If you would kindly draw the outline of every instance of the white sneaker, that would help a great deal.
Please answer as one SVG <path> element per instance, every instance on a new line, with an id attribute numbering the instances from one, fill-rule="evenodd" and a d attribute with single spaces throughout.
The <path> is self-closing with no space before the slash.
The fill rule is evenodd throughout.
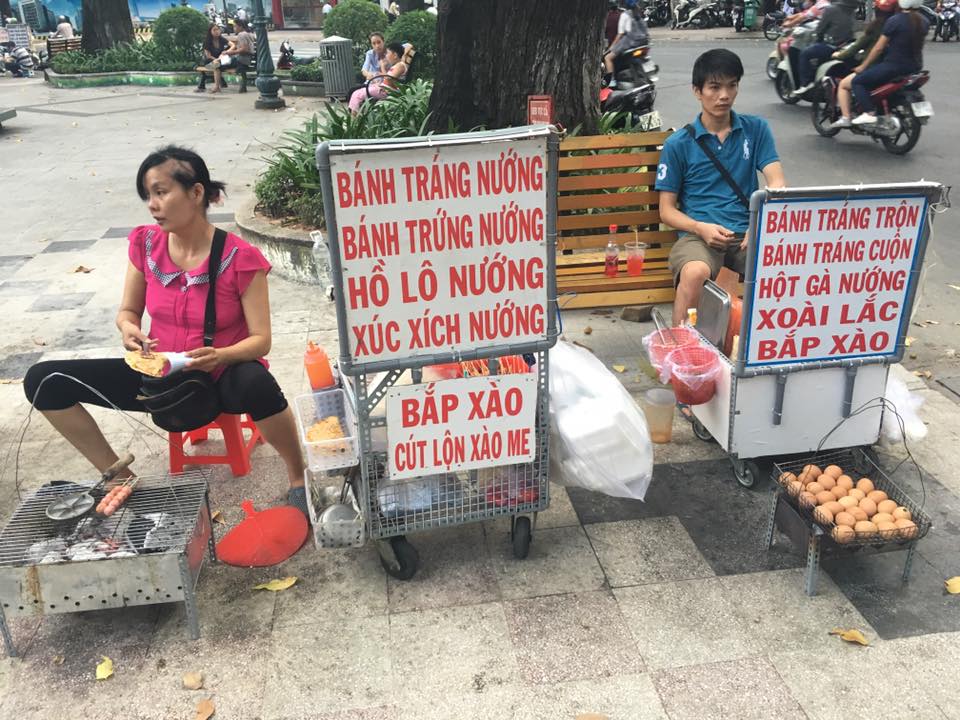
<path id="1" fill-rule="evenodd" d="M 852 120 L 851 123 L 853 125 L 866 125 L 875 124 L 877 121 L 877 117 L 868 113 L 863 113 Z"/>
<path id="2" fill-rule="evenodd" d="M 851 126 L 852 123 L 850 118 L 845 117 L 841 116 L 839 119 L 832 123 L 830 127 L 834 129 L 839 129 L 852 127 Z"/>
<path id="3" fill-rule="evenodd" d="M 801 97 L 814 87 L 814 83 L 810 83 L 796 89 L 790 93 L 790 97 Z"/>

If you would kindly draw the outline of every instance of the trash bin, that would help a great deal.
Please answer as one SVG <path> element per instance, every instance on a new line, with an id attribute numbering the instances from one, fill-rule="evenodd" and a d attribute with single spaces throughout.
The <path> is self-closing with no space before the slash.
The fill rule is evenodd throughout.
<path id="1" fill-rule="evenodd" d="M 323 76 L 325 93 L 329 97 L 347 98 L 351 87 L 355 86 L 355 70 L 353 66 L 353 43 L 350 39 L 337 36 L 331 36 L 320 42 L 320 56 L 322 63 Z"/>

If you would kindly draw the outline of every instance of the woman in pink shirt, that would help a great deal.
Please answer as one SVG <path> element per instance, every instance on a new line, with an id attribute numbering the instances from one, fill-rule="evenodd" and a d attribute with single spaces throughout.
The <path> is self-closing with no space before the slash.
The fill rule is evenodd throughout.
<path id="1" fill-rule="evenodd" d="M 137 190 L 157 224 L 134 228 L 129 237 L 129 259 L 117 323 L 125 349 L 187 352 L 190 369 L 209 372 L 216 383 L 224 412 L 249 415 L 286 464 L 289 481 L 288 502 L 307 514 L 303 477 L 305 467 L 292 412 L 265 360 L 272 343 L 267 274 L 271 267 L 259 250 L 233 234 L 227 234 L 216 282 L 216 330 L 212 347 L 203 347 L 203 326 L 209 279 L 209 257 L 215 227 L 206 219 L 210 203 L 219 200 L 225 185 L 211 180 L 207 165 L 194 151 L 170 145 L 147 156 L 137 174 Z M 112 404 L 126 411 L 145 411 L 138 397 L 143 377 L 120 358 L 39 362 L 29 369 L 23 383 L 28 400 L 100 471 L 118 459 L 83 403 L 108 407 Z M 61 373 L 81 380 L 104 396 L 107 401 L 78 383 L 51 373 Z M 144 310 L 151 318 L 149 332 L 141 328 Z"/>

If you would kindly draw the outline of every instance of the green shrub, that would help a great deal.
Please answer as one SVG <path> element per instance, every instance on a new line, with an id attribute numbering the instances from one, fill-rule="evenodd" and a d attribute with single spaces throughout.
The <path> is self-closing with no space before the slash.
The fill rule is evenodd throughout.
<path id="1" fill-rule="evenodd" d="M 324 19 L 324 33 L 327 38 L 334 35 L 351 39 L 355 45 L 368 46 L 370 33 L 377 31 L 383 32 L 387 25 L 386 15 L 378 5 L 367 0 L 341 0 Z"/>
<path id="2" fill-rule="evenodd" d="M 322 61 L 318 59 L 308 64 L 300 65 L 296 65 L 291 69 L 290 74 L 291 79 L 295 81 L 306 82 L 323 82 L 322 65 Z"/>
<path id="3" fill-rule="evenodd" d="M 436 74 L 437 62 L 437 17 L 424 11 L 415 11 L 401 14 L 397 20 L 389 26 L 385 35 L 386 42 L 411 43 L 417 51 L 413 69 L 414 76 L 419 78 L 434 79 Z"/>
<path id="4" fill-rule="evenodd" d="M 168 9 L 162 12 L 153 23 L 152 28 L 153 38 L 159 47 L 168 48 L 175 52 L 188 53 L 198 58 L 210 23 L 203 14 L 193 8 L 182 6 Z"/>
<path id="5" fill-rule="evenodd" d="M 187 71 L 196 67 L 197 53 L 187 50 L 158 45 L 154 40 L 130 44 L 122 43 L 114 47 L 94 53 L 74 51 L 60 53 L 51 58 L 50 65 L 55 72 L 69 74 L 123 71 L 127 70 L 142 71 Z"/>

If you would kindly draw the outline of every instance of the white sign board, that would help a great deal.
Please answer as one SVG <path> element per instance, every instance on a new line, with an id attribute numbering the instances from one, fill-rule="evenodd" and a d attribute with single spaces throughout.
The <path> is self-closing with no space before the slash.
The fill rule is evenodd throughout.
<path id="1" fill-rule="evenodd" d="M 394 479 L 413 478 L 437 473 L 530 462 L 534 457 L 536 446 L 535 424 L 537 401 L 537 376 L 533 373 L 457 379 L 390 388 L 386 397 L 386 410 L 389 478 Z"/>
<path id="2" fill-rule="evenodd" d="M 546 140 L 543 136 L 513 141 L 332 155 L 330 159 L 350 360 L 354 365 L 546 340 L 548 324 L 547 275 L 547 167 Z"/>
<path id="3" fill-rule="evenodd" d="M 927 207 L 925 196 L 769 201 L 760 208 L 757 223 L 755 277 L 746 344 L 746 366 L 791 364 L 855 358 L 892 356 L 897 352 L 903 316 L 912 293 L 911 283 Z"/>

